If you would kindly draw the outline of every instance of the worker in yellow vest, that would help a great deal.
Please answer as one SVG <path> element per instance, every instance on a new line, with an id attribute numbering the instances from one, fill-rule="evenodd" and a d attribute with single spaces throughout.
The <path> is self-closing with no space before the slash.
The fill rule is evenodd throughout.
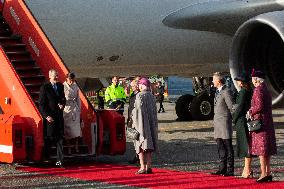
<path id="1" fill-rule="evenodd" d="M 107 107 L 111 109 L 115 109 L 116 111 L 122 115 L 123 115 L 124 109 L 124 105 L 126 101 L 126 95 L 124 89 L 124 88 L 119 85 L 119 77 L 115 76 L 112 79 L 112 84 L 108 87 L 107 88 L 105 92 L 105 99 Z"/>
<path id="2" fill-rule="evenodd" d="M 98 104 L 98 109 L 104 109 L 104 95 L 105 97 L 104 92 L 104 88 L 103 87 L 104 86 L 100 87 L 100 89 L 96 92 Z"/>

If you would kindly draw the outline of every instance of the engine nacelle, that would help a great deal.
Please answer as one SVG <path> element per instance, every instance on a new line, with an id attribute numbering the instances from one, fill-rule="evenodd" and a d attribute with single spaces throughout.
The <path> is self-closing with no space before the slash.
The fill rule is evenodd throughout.
<path id="1" fill-rule="evenodd" d="M 230 72 L 233 79 L 239 74 L 245 70 L 246 72 L 251 73 L 252 68 L 263 70 L 266 75 L 266 82 L 271 92 L 273 99 L 273 105 L 283 104 L 284 88 L 284 11 L 276 11 L 259 15 L 247 21 L 241 25 L 235 34 L 232 44 L 230 55 Z M 238 87 L 235 82 L 236 89 L 238 89 Z"/>

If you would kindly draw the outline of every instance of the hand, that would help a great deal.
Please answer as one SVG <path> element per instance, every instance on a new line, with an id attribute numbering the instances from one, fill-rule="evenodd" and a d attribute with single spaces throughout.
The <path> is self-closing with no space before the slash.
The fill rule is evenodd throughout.
<path id="1" fill-rule="evenodd" d="M 58 104 L 59 108 L 62 109 L 63 109 L 64 106 L 60 104 Z"/>
<path id="2" fill-rule="evenodd" d="M 247 111 L 246 115 L 246 119 L 251 119 L 251 116 L 249 111 Z"/>
<path id="3" fill-rule="evenodd" d="M 118 105 L 115 109 L 117 112 L 121 107 L 121 105 Z"/>
<path id="4" fill-rule="evenodd" d="M 55 120 L 50 116 L 49 116 L 46 118 L 49 123 L 51 123 Z"/>

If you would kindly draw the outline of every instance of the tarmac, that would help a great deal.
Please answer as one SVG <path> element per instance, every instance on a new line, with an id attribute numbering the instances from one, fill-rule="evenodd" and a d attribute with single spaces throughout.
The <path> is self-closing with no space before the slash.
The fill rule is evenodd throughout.
<path id="1" fill-rule="evenodd" d="M 159 151 L 153 157 L 153 167 L 173 170 L 186 171 L 199 171 L 207 173 L 215 171 L 218 167 L 218 160 L 217 147 L 213 137 L 213 127 L 212 120 L 206 121 L 194 121 L 176 122 L 175 103 L 165 103 L 165 107 L 166 113 L 158 113 L 159 125 Z M 27 166 L 19 164 L 0 164 L 0 188 L 134 188 L 120 185 L 116 185 L 93 181 L 84 181 L 77 179 L 66 178 L 36 173 L 28 173 L 17 170 L 17 168 Z M 272 157 L 271 164 L 273 179 L 279 181 L 284 181 L 284 110 L 273 110 L 274 125 L 276 132 L 278 150 L 278 154 Z M 83 161 L 106 163 L 112 163 L 125 165 L 129 165 L 128 160 L 132 159 L 134 155 L 134 149 L 132 140 L 127 140 L 127 149 L 125 154 L 118 156 L 101 156 Z M 240 159 L 235 156 L 235 176 L 241 175 L 243 164 L 243 159 Z M 253 163 L 253 168 L 256 179 L 259 175 L 259 162 L 258 158 L 254 158 Z M 235 149 L 235 130 L 233 141 Z"/>

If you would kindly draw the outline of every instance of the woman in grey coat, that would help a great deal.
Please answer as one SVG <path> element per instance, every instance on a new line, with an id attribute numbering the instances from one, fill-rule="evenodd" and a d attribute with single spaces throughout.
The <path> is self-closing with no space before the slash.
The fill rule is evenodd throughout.
<path id="1" fill-rule="evenodd" d="M 158 133 L 158 125 L 157 114 L 156 101 L 154 95 L 150 91 L 150 82 L 147 78 L 143 78 L 139 80 L 139 86 L 140 92 L 136 95 L 136 99 L 134 104 L 134 108 L 132 114 L 133 125 L 136 130 L 140 133 L 139 139 L 135 141 L 135 151 L 139 155 L 140 165 L 140 169 L 135 174 L 141 174 L 152 173 L 151 165 L 152 159 L 152 152 L 157 151 Z"/>

